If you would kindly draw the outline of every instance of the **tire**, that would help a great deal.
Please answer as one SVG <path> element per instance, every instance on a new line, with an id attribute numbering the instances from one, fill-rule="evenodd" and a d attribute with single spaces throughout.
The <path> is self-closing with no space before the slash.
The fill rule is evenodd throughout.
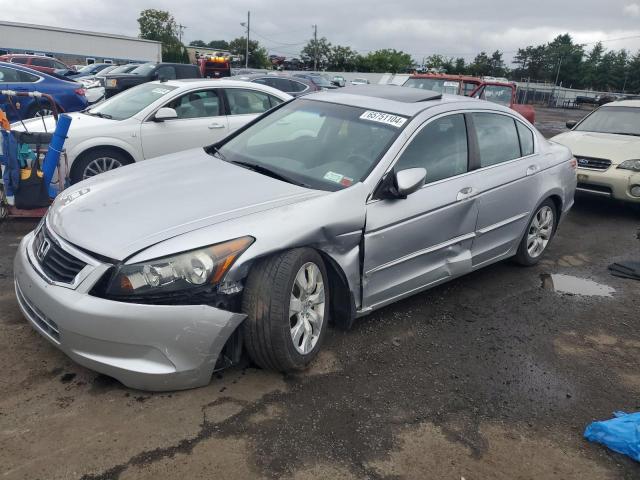
<path id="1" fill-rule="evenodd" d="M 246 282 L 242 305 L 243 312 L 247 315 L 242 327 L 245 346 L 252 361 L 262 368 L 286 372 L 302 370 L 312 361 L 319 352 L 325 336 L 329 319 L 329 291 L 327 271 L 321 257 L 315 250 L 308 248 L 297 248 L 259 261 L 252 268 Z M 299 278 L 306 281 L 311 270 L 321 275 L 322 284 L 311 284 L 312 290 L 301 290 Z M 303 298 L 299 305 L 300 313 L 292 314 L 292 297 Z M 310 265 L 316 266 L 317 270 L 313 270 Z"/>
<path id="2" fill-rule="evenodd" d="M 27 118 L 33 118 L 39 116 L 44 116 L 53 115 L 53 110 L 48 100 L 44 100 L 46 101 L 41 101 L 40 100 L 38 104 L 34 103 L 29 109 Z"/>
<path id="3" fill-rule="evenodd" d="M 532 266 L 537 264 L 540 260 L 554 236 L 556 230 L 558 219 L 557 211 L 554 203 L 551 199 L 547 199 L 537 207 L 532 217 L 522 238 L 515 257 L 515 261 L 521 265 L 526 266 Z"/>
<path id="4" fill-rule="evenodd" d="M 71 183 L 74 184 L 92 176 L 132 163 L 131 159 L 124 154 L 112 148 L 105 147 L 92 150 L 79 156 L 73 164 L 70 175 Z"/>

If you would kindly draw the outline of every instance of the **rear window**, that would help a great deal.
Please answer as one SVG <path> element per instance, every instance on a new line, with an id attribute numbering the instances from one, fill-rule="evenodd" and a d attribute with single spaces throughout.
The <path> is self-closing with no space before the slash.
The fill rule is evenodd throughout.
<path id="1" fill-rule="evenodd" d="M 433 91 L 444 94 L 458 94 L 460 90 L 460 82 L 455 80 L 450 80 L 439 78 L 409 78 L 403 86 L 407 87 L 418 88 Z"/>

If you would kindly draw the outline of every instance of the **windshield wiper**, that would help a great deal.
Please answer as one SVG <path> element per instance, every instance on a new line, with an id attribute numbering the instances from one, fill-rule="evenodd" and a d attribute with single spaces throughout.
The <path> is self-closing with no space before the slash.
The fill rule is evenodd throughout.
<path id="1" fill-rule="evenodd" d="M 109 119 L 113 119 L 113 116 L 111 115 L 100 112 L 93 112 L 89 110 L 81 112 L 92 116 L 96 116 L 102 118 Z"/>
<path id="2" fill-rule="evenodd" d="M 216 154 L 221 160 L 226 161 L 227 161 L 224 155 L 223 155 L 218 147 L 212 146 L 212 149 L 215 155 Z"/>
<path id="3" fill-rule="evenodd" d="M 287 176 L 282 174 L 262 165 L 254 163 L 235 160 L 230 161 L 230 163 L 236 164 L 243 167 L 270 177 L 276 179 L 307 188 L 311 188 L 310 186 L 302 182 L 296 181 Z M 220 153 L 214 148 L 219 155 Z"/>

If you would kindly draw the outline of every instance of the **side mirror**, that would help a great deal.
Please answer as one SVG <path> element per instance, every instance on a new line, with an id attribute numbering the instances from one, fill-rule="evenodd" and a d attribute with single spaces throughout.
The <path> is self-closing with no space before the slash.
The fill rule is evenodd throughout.
<path id="1" fill-rule="evenodd" d="M 175 119 L 178 117 L 176 110 L 172 108 L 166 107 L 162 107 L 154 114 L 153 120 L 157 122 L 162 122 L 166 120 Z"/>
<path id="2" fill-rule="evenodd" d="M 416 191 L 424 185 L 427 173 L 426 169 L 422 168 L 412 168 L 408 169 L 402 170 L 395 174 L 395 181 L 398 194 L 402 197 L 405 197 Z"/>
<path id="3" fill-rule="evenodd" d="M 568 121 L 566 122 L 566 126 L 568 129 L 572 129 L 577 125 L 577 121 Z"/>
<path id="4" fill-rule="evenodd" d="M 422 168 L 411 168 L 391 173 L 386 176 L 381 184 L 375 197 L 379 199 L 403 199 L 418 190 L 424 185 L 427 173 L 426 169 Z"/>

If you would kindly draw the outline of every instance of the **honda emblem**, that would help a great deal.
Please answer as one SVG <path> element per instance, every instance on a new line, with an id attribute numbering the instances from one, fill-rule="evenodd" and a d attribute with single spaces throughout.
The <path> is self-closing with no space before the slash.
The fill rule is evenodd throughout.
<path id="1" fill-rule="evenodd" d="M 50 243 L 47 239 L 43 239 L 42 243 L 40 245 L 37 250 L 36 255 L 38 259 L 42 262 L 44 259 L 50 248 Z"/>

